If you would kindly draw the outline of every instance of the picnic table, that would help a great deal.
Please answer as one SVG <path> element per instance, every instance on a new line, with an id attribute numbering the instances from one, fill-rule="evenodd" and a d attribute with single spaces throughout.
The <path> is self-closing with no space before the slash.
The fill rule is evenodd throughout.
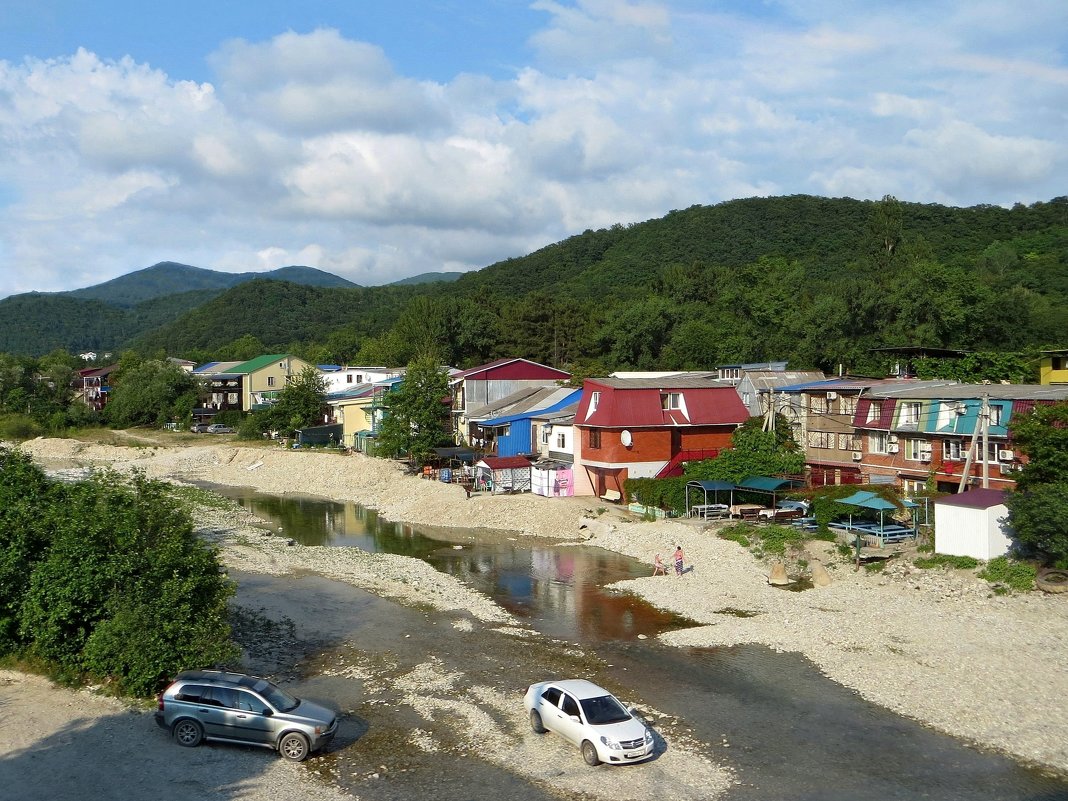
<path id="1" fill-rule="evenodd" d="M 767 508 L 760 504 L 746 503 L 736 504 L 729 507 L 730 517 L 738 517 L 744 519 L 756 519 L 760 511 Z"/>
<path id="2" fill-rule="evenodd" d="M 712 519 L 726 517 L 729 513 L 729 507 L 725 504 L 714 503 L 712 504 L 699 504 L 690 507 L 689 514 L 690 517 L 700 517 L 706 519 Z"/>

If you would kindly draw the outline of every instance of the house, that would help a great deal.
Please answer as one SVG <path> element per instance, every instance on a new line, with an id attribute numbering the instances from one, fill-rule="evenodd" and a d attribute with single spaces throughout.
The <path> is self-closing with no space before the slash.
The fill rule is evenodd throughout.
<path id="1" fill-rule="evenodd" d="M 764 416 L 776 401 L 775 397 L 776 391 L 781 387 L 826 380 L 826 376 L 821 371 L 793 371 L 783 370 L 743 370 L 736 385 L 736 390 L 751 416 Z"/>
<path id="2" fill-rule="evenodd" d="M 806 470 L 810 484 L 814 486 L 858 484 L 867 483 L 868 477 L 861 471 L 864 447 L 862 435 L 856 429 L 854 420 L 860 396 L 878 387 L 900 384 L 898 380 L 843 377 L 818 380 L 778 387 L 772 397 L 776 412 L 784 416 L 790 425 L 795 440 L 805 451 Z M 941 386 L 950 382 L 933 382 L 933 386 Z M 908 386 L 917 387 L 916 382 L 910 382 Z"/>
<path id="3" fill-rule="evenodd" d="M 713 373 L 715 378 L 736 386 L 742 379 L 744 373 L 752 371 L 771 372 L 781 372 L 786 370 L 788 362 L 770 362 L 720 365 L 716 367 Z"/>
<path id="4" fill-rule="evenodd" d="M 942 497 L 935 500 L 935 553 L 957 556 L 968 556 L 982 560 L 988 560 L 1008 554 L 1013 545 L 1013 534 L 1008 522 L 1008 509 L 1005 502 L 1006 494 L 1005 490 L 975 488 L 959 494 Z"/>
<path id="5" fill-rule="evenodd" d="M 577 403 L 582 391 L 578 389 L 554 387 L 522 390 L 496 404 L 486 407 L 475 417 L 471 419 L 472 442 L 486 453 L 501 456 L 532 455 L 538 452 L 537 432 L 532 419 L 535 414 L 553 412 Z M 506 413 L 483 419 L 486 410 L 492 408 Z M 514 398 L 514 402 L 506 403 Z"/>
<path id="6" fill-rule="evenodd" d="M 278 392 L 288 383 L 312 365 L 299 358 L 285 354 L 261 355 L 243 362 L 211 362 L 195 369 L 193 374 L 204 379 L 205 390 L 209 398 L 200 410 L 194 410 L 194 416 L 200 411 L 209 416 L 220 410 L 235 409 L 246 412 L 265 407 L 276 399 Z"/>
<path id="7" fill-rule="evenodd" d="M 911 495 L 932 484 L 941 492 L 957 492 L 970 484 L 1004 490 L 1015 487 L 1014 474 L 1024 464 L 1021 455 L 1013 447 L 1009 430 L 1014 416 L 1029 413 L 1038 404 L 1050 404 L 1068 399 L 1068 386 L 971 384 L 906 381 L 876 386 L 858 400 L 853 424 L 861 443 L 859 467 L 871 483 L 892 483 Z"/>
<path id="8" fill-rule="evenodd" d="M 569 373 L 522 358 L 505 358 L 458 372 L 450 377 L 451 404 L 454 436 L 457 444 L 470 444 L 472 439 L 470 417 L 481 409 L 523 389 L 553 387 L 571 379 Z"/>
<path id="9" fill-rule="evenodd" d="M 324 379 L 328 395 L 357 387 L 363 385 L 371 385 L 383 380 L 403 375 L 405 368 L 390 368 L 379 366 L 357 366 L 317 365 L 318 370 Z"/>
<path id="10" fill-rule="evenodd" d="M 112 375 L 118 368 L 117 363 L 106 367 L 85 369 L 77 371 L 78 378 L 74 381 L 76 389 L 80 383 L 80 391 L 76 394 L 85 404 L 96 411 L 100 411 L 106 406 L 111 388 Z"/>
<path id="11" fill-rule="evenodd" d="M 167 362 L 176 366 L 183 371 L 187 373 L 192 373 L 196 367 L 196 363 L 192 361 L 175 357 L 167 357 Z"/>
<path id="12" fill-rule="evenodd" d="M 403 382 L 403 375 L 398 375 L 370 384 L 364 384 L 326 395 L 326 402 L 332 422 L 342 424 L 342 443 L 360 452 L 367 453 L 371 452 L 381 424 L 386 412 L 385 403 L 386 396 Z"/>
<path id="13" fill-rule="evenodd" d="M 710 379 L 683 375 L 678 377 L 624 379 L 608 378 L 586 380 L 575 416 L 575 495 L 595 495 L 615 500 L 625 497 L 623 483 L 627 478 L 660 477 L 681 473 L 684 461 L 714 457 L 722 449 L 730 446 L 732 433 L 750 417 L 734 388 Z"/>
<path id="14" fill-rule="evenodd" d="M 1045 385 L 1068 384 L 1068 349 L 1042 351 L 1040 362 L 1039 384 Z"/>

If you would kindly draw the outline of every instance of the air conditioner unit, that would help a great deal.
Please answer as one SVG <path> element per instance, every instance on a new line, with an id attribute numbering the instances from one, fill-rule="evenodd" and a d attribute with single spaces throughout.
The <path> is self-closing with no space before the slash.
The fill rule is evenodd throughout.
<path id="1" fill-rule="evenodd" d="M 898 435 L 890 434 L 888 437 L 888 442 L 891 443 L 896 443 L 900 440 L 899 439 Z"/>
<path id="2" fill-rule="evenodd" d="M 1015 456 L 1014 452 L 1011 450 L 998 450 L 998 456 L 999 460 L 1008 462 L 1014 460 Z"/>
<path id="3" fill-rule="evenodd" d="M 920 461 L 924 463 L 929 463 L 932 457 L 931 453 L 925 452 L 920 452 Z"/>
<path id="4" fill-rule="evenodd" d="M 826 396 L 828 400 L 832 401 L 837 399 L 838 396 L 836 392 L 830 391 L 832 392 L 828 392 Z"/>
<path id="5" fill-rule="evenodd" d="M 861 461 L 862 459 L 862 453 L 860 452 L 856 451 L 852 452 L 852 460 L 855 461 Z"/>
<path id="6" fill-rule="evenodd" d="M 967 405 L 963 403 L 958 403 L 955 408 L 956 413 L 959 415 L 963 415 L 967 413 Z"/>
<path id="7" fill-rule="evenodd" d="M 899 452 L 899 446 L 896 444 L 890 444 L 887 448 L 887 452 L 893 454 Z"/>

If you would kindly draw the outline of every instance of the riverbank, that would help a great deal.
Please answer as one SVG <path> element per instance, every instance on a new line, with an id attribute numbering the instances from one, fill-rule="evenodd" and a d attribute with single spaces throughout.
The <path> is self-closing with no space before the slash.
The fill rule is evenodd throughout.
<path id="1" fill-rule="evenodd" d="M 854 572 L 826 543 L 812 543 L 809 558 L 824 561 L 833 578 L 831 586 L 800 592 L 785 591 L 767 584 L 768 566 L 735 543 L 717 538 L 712 524 L 696 521 L 643 522 L 594 498 L 548 499 L 530 495 L 467 498 L 461 487 L 404 476 L 396 464 L 358 456 L 215 443 L 185 447 L 119 447 L 43 439 L 25 443 L 22 448 L 44 464 L 142 469 L 148 477 L 252 487 L 269 493 L 314 495 L 371 506 L 388 519 L 421 525 L 498 529 L 567 541 L 582 540 L 647 561 L 658 551 L 666 557 L 681 543 L 694 570 L 683 577 L 648 577 L 617 585 L 702 625 L 663 635 L 665 642 L 682 646 L 726 646 L 750 642 L 806 655 L 828 676 L 878 704 L 979 745 L 1001 750 L 1025 761 L 1068 773 L 1068 722 L 1061 713 L 1068 684 L 1068 598 L 1035 593 L 1000 597 L 970 572 L 920 571 L 899 559 L 881 573 Z M 239 534 L 228 533 L 227 519 L 203 522 L 225 539 L 228 564 L 250 571 L 314 570 L 410 602 L 469 609 L 479 620 L 509 626 L 508 615 L 461 584 L 400 556 L 377 562 L 346 556 L 360 566 L 334 564 L 331 549 L 289 548 L 272 538 L 253 539 L 243 524 Z M 419 581 L 406 599 L 400 576 Z"/>

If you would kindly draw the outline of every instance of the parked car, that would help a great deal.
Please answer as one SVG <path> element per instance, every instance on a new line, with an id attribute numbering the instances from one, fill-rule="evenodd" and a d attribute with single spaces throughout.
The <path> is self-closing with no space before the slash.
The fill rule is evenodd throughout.
<path id="1" fill-rule="evenodd" d="M 182 672 L 157 698 L 156 722 L 171 734 L 178 744 L 185 747 L 195 747 L 205 740 L 240 743 L 276 749 L 286 760 L 298 762 L 327 745 L 335 734 L 338 726 L 336 715 L 325 707 L 295 697 L 263 678 L 223 671 L 204 670 Z"/>
<path id="2" fill-rule="evenodd" d="M 229 426 L 222 424 L 213 424 L 207 427 L 207 433 L 214 434 L 226 434 L 235 433 L 235 429 Z"/>
<path id="3" fill-rule="evenodd" d="M 648 758 L 654 751 L 654 738 L 649 728 L 607 691 L 586 680 L 565 680 L 556 682 L 544 682 L 531 685 L 526 692 L 524 702 L 533 731 L 540 734 L 550 730 L 579 747 L 584 760 L 589 766 L 596 766 L 603 762 L 611 764 L 631 763 Z"/>
<path id="4" fill-rule="evenodd" d="M 198 422 L 191 425 L 190 430 L 193 433 L 206 433 L 211 425 L 203 422 Z"/>

